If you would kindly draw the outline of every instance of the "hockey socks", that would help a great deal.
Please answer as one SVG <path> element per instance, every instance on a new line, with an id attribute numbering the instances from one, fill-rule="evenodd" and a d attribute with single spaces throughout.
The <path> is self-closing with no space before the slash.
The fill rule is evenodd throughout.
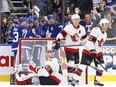
<path id="1" fill-rule="evenodd" d="M 103 71 L 104 70 L 97 70 L 96 72 L 96 76 L 94 81 L 94 85 L 103 86 L 105 85 L 99 82 L 101 78 Z"/>

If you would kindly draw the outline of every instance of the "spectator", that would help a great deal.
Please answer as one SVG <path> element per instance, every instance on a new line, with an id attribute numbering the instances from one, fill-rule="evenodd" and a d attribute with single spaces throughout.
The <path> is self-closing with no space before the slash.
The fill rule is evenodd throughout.
<path id="1" fill-rule="evenodd" d="M 78 7 L 78 1 L 80 0 L 69 0 L 69 2 L 67 4 L 67 9 L 66 7 L 67 13 L 68 14 L 74 13 L 74 9 Z"/>
<path id="2" fill-rule="evenodd" d="M 60 23 L 62 19 L 61 9 L 62 11 L 62 2 L 61 4 L 62 0 L 51 0 L 52 4 L 51 11 L 55 16 L 57 21 L 58 19 Z"/>
<path id="3" fill-rule="evenodd" d="M 1 17 L 1 43 L 6 43 L 6 37 L 5 33 L 7 29 L 7 15 L 6 17 L 5 15 Z"/>
<path id="4" fill-rule="evenodd" d="M 104 16 L 104 18 L 108 19 L 110 23 L 110 28 L 107 32 L 108 36 L 106 37 L 111 38 L 115 38 L 116 36 L 116 17 L 114 18 L 112 17 L 110 12 L 107 12 Z M 108 41 L 110 40 L 106 41 L 106 43 L 112 44 L 110 43 L 116 43 L 116 40 Z"/>
<path id="5" fill-rule="evenodd" d="M 96 9 L 98 13 L 100 13 L 102 19 L 104 16 L 105 12 L 107 12 L 107 7 L 105 6 L 105 2 L 100 2 L 98 5 L 98 7 Z"/>
<path id="6" fill-rule="evenodd" d="M 109 11 L 110 10 L 112 16 L 114 17 L 115 16 L 116 18 L 116 7 L 110 7 Z"/>
<path id="7" fill-rule="evenodd" d="M 80 15 L 81 19 L 84 19 L 85 15 L 85 14 L 90 13 L 91 13 L 91 11 L 93 8 L 93 1 L 91 0 L 79 0 L 78 3 L 78 7 L 80 10 Z"/>
<path id="8" fill-rule="evenodd" d="M 81 26 L 82 24 L 85 28 L 87 35 L 91 34 L 90 33 L 90 32 L 94 26 L 95 22 L 95 20 L 92 20 L 92 18 L 90 14 L 85 14 L 85 18 L 82 22 L 81 20 Z"/>
<path id="9" fill-rule="evenodd" d="M 96 21 L 94 25 L 98 24 L 101 18 L 101 14 L 99 13 L 98 12 L 96 8 L 97 7 L 93 7 L 93 10 L 91 10 L 91 15 L 93 20 L 97 20 Z"/>
<path id="10" fill-rule="evenodd" d="M 36 5 L 40 10 L 40 15 L 44 15 L 45 11 L 44 7 L 44 3 L 43 0 L 34 0 L 34 5 Z"/>
<path id="11" fill-rule="evenodd" d="M 116 0 L 106 0 L 106 5 L 107 7 L 116 6 Z"/>
<path id="12" fill-rule="evenodd" d="M 11 2 L 11 0 L 1 0 L 1 1 L 0 5 L 1 3 L 0 8 L 1 15 L 6 15 L 8 17 L 10 14 L 11 13 L 10 10 L 14 10 L 13 5 Z"/>
<path id="13" fill-rule="evenodd" d="M 97 7 L 99 3 L 103 1 L 104 0 L 93 0 L 93 6 Z"/>

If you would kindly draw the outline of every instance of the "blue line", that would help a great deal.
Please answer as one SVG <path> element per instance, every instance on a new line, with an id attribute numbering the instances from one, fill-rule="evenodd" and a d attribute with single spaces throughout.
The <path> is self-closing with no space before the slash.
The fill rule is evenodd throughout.
<path id="1" fill-rule="evenodd" d="M 12 44 L 0 44 L 0 46 L 12 46 Z"/>
<path id="2" fill-rule="evenodd" d="M 116 46 L 116 44 L 105 44 L 102 46 Z"/>

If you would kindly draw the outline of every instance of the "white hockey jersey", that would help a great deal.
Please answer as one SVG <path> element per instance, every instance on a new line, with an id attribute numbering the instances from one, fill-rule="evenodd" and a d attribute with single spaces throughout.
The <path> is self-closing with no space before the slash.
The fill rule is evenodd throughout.
<path id="1" fill-rule="evenodd" d="M 61 39 L 65 37 L 66 41 L 65 39 L 65 45 L 79 45 L 81 44 L 81 40 L 82 42 L 86 37 L 86 32 L 84 27 L 80 25 L 79 24 L 76 28 L 73 24 L 69 24 L 65 26 L 62 32 L 57 35 L 56 39 L 60 38 Z M 71 37 L 71 36 L 75 35 L 76 33 L 79 37 L 78 36 L 78 41 L 76 42 L 73 41 Z M 70 49 L 74 50 L 78 48 L 78 46 L 77 47 L 75 46 L 73 47 L 65 47 L 68 48 L 72 48 Z"/>
<path id="2" fill-rule="evenodd" d="M 38 71 L 38 76 L 43 76 L 48 77 L 53 79 L 59 83 L 61 82 L 62 78 L 62 76 L 59 72 L 59 66 L 58 59 L 57 58 L 53 58 L 51 59 L 46 61 L 45 65 L 44 65 L 42 69 L 41 67 Z"/>
<path id="3" fill-rule="evenodd" d="M 43 66 L 39 67 L 37 68 L 39 68 L 36 75 L 36 73 L 33 73 L 23 72 L 28 74 L 22 74 L 24 73 L 21 74 L 17 73 L 16 72 L 15 77 L 17 81 L 17 84 L 20 84 L 18 83 L 23 84 L 22 81 L 25 81 L 33 77 L 42 77 L 40 76 L 50 78 L 57 82 L 57 83 L 61 83 L 62 79 L 63 81 L 63 77 L 59 72 L 59 66 L 58 59 L 57 58 L 53 58 L 51 59 L 46 61 L 45 65 L 42 67 Z"/>
<path id="4" fill-rule="evenodd" d="M 96 28 L 93 28 L 90 34 L 89 39 L 85 44 L 85 48 L 88 50 L 96 50 L 97 54 L 98 53 L 102 52 L 102 48 L 101 50 L 103 44 L 104 44 L 105 41 L 107 37 L 107 33 L 106 32 L 102 32 L 100 28 L 98 27 L 94 27 Z"/>

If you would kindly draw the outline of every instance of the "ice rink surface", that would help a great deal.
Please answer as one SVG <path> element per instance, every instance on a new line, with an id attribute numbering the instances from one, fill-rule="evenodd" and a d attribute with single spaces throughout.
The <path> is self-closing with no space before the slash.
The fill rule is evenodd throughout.
<path id="1" fill-rule="evenodd" d="M 116 82 L 103 82 L 104 84 L 104 86 L 94 86 L 93 83 L 89 83 L 88 85 L 82 84 L 76 85 L 75 87 L 116 87 Z M 22 86 L 18 85 L 10 85 L 10 83 L 8 82 L 0 82 L 0 87 L 24 87 L 21 85 Z M 35 85 L 25 85 L 25 87 L 54 87 L 54 84 L 53 86 L 49 86 Z M 64 85 L 62 86 L 55 86 L 58 87 L 72 87 L 74 86 L 67 85 L 69 86 Z"/>

